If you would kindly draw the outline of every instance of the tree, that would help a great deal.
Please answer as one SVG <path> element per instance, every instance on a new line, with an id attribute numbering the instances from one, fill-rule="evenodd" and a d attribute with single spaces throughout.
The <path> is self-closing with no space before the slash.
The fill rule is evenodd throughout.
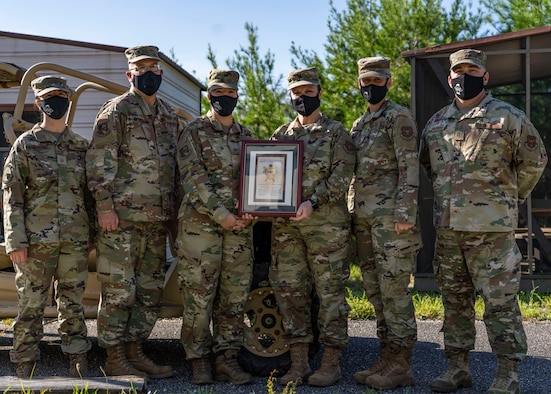
<path id="1" fill-rule="evenodd" d="M 258 44 L 258 35 L 257 28 L 250 23 L 246 23 L 245 28 L 248 34 L 248 47 L 241 47 L 234 51 L 234 56 L 225 61 L 229 68 L 240 72 L 239 93 L 240 97 L 234 115 L 237 119 L 252 131 L 255 136 L 260 139 L 268 139 L 276 128 L 287 121 L 292 115 L 289 107 L 284 103 L 286 92 L 282 87 L 282 75 L 274 76 L 274 67 L 275 59 L 273 54 L 269 51 L 261 56 Z M 210 44 L 208 58 L 216 69 L 216 60 Z"/>
<path id="2" fill-rule="evenodd" d="M 208 46 L 207 58 L 210 62 L 213 69 L 219 68 L 218 67 L 218 65 L 215 54 L 210 44 Z M 206 114 L 210 108 L 210 104 L 207 98 L 207 94 L 203 94 L 201 98 L 201 105 L 202 115 Z M 209 81 L 205 81 L 205 86 L 207 86 Z"/>
<path id="3" fill-rule="evenodd" d="M 329 33 L 325 47 L 327 55 L 324 63 L 314 52 L 303 50 L 293 44 L 290 51 L 305 65 L 316 65 L 323 74 L 322 85 L 323 91 L 323 111 L 329 116 L 342 122 L 347 128 L 366 109 L 366 101 L 360 96 L 357 84 L 357 60 L 363 57 L 376 56 L 385 56 L 391 58 L 391 70 L 393 77 L 393 86 L 388 95 L 398 104 L 410 106 L 410 66 L 401 56 L 402 51 L 451 42 L 475 37 L 484 20 L 481 11 L 471 12 L 472 3 L 465 3 L 461 0 L 454 0 L 449 11 L 444 10 L 439 0 L 347 0 L 347 7 L 339 13 L 330 0 L 331 8 L 328 23 Z"/>
<path id="4" fill-rule="evenodd" d="M 485 7 L 493 11 L 491 14 L 492 25 L 501 33 L 510 32 L 551 24 L 551 0 L 483 0 L 482 2 Z"/>

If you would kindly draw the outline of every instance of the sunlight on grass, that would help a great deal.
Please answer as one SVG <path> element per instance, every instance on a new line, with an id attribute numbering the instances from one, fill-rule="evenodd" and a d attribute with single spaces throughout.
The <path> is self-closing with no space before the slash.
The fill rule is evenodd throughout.
<path id="1" fill-rule="evenodd" d="M 357 264 L 352 264 L 350 268 L 350 276 L 347 282 L 347 301 L 351 308 L 349 315 L 349 320 L 361 320 L 375 318 L 374 308 L 367 298 L 365 294 L 360 268 Z M 528 292 L 520 292 L 517 297 L 522 315 L 524 320 L 534 320 L 538 321 L 551 320 L 551 294 L 543 293 L 538 293 L 535 289 Z M 444 318 L 444 308 L 442 302 L 441 296 L 439 292 L 419 292 L 412 289 L 412 297 L 415 309 L 417 319 L 424 320 L 428 320 L 432 319 L 441 320 Z M 482 297 L 477 296 L 475 302 L 475 314 L 477 319 L 482 320 L 484 312 L 484 305 Z"/>

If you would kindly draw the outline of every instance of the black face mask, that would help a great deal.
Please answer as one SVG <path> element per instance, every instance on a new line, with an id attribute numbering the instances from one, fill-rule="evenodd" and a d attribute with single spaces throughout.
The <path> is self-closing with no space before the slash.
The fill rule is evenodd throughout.
<path id="1" fill-rule="evenodd" d="M 363 97 L 371 104 L 377 104 L 385 98 L 388 89 L 385 82 L 385 85 L 381 86 L 371 84 L 366 86 L 361 86 L 360 90 Z"/>
<path id="2" fill-rule="evenodd" d="M 319 94 L 313 97 L 303 95 L 296 99 L 291 99 L 291 104 L 295 111 L 304 116 L 308 116 L 312 114 L 320 105 L 321 101 L 319 95 Z"/>
<path id="3" fill-rule="evenodd" d="M 458 77 L 451 80 L 452 84 L 451 84 L 456 96 L 463 100 L 468 100 L 473 98 L 477 96 L 484 88 L 484 83 L 483 79 L 485 74 L 481 77 L 477 77 L 464 73 Z"/>
<path id="4" fill-rule="evenodd" d="M 231 97 L 226 95 L 220 96 L 214 96 L 210 95 L 210 102 L 213 109 L 218 115 L 223 116 L 227 116 L 231 115 L 233 111 L 236 106 L 238 98 L 236 97 Z"/>
<path id="5" fill-rule="evenodd" d="M 46 99 L 39 99 L 39 105 L 40 109 L 49 117 L 55 119 L 61 119 L 66 113 L 69 107 L 69 99 L 59 96 L 53 96 Z"/>
<path id="6" fill-rule="evenodd" d="M 148 71 L 141 75 L 134 75 L 132 81 L 135 88 L 136 88 L 148 96 L 151 96 L 157 92 L 159 88 L 162 81 L 162 74 L 157 75 L 152 71 Z"/>

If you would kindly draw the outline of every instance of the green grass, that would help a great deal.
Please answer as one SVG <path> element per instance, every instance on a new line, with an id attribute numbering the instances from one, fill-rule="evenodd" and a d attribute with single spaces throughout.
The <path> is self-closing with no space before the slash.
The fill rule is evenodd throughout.
<path id="1" fill-rule="evenodd" d="M 362 320 L 375 318 L 374 308 L 365 295 L 361 274 L 359 267 L 354 264 L 350 270 L 350 277 L 347 283 L 347 300 L 351 308 L 349 315 L 349 319 L 354 320 Z M 540 321 L 551 320 L 551 294 L 545 293 L 540 293 L 535 290 L 527 292 L 520 292 L 517 297 L 521 311 L 524 320 L 531 321 Z M 438 292 L 419 292 L 412 289 L 412 296 L 417 319 L 422 320 L 431 320 L 429 319 L 442 320 L 444 317 L 444 310 L 440 293 Z M 484 305 L 481 296 L 476 296 L 475 307 L 476 318 L 481 320 L 484 312 Z"/>

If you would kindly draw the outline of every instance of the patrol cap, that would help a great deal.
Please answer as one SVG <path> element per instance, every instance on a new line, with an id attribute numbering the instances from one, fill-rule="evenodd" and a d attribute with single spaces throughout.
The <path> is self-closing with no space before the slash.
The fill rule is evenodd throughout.
<path id="1" fill-rule="evenodd" d="M 33 90 L 36 97 L 40 97 L 52 91 L 59 90 L 65 92 L 69 95 L 71 95 L 71 91 L 67 84 L 66 78 L 57 76 L 49 75 L 39 77 L 31 81 L 31 86 Z"/>
<path id="2" fill-rule="evenodd" d="M 452 70 L 455 66 L 459 64 L 466 63 L 472 64 L 479 67 L 484 68 L 486 63 L 486 57 L 485 53 L 479 50 L 473 49 L 462 49 L 453 53 L 449 56 L 450 64 L 450 70 Z"/>
<path id="3" fill-rule="evenodd" d="M 310 67 L 292 71 L 287 75 L 288 85 L 288 91 L 295 87 L 305 85 L 311 84 L 320 86 L 320 83 L 318 69 L 315 67 Z"/>
<path id="4" fill-rule="evenodd" d="M 226 69 L 213 69 L 209 71 L 208 80 L 208 91 L 210 91 L 219 88 L 226 88 L 238 90 L 239 73 L 237 71 Z"/>
<path id="5" fill-rule="evenodd" d="M 378 57 L 369 57 L 358 60 L 358 72 L 359 76 L 358 79 L 360 80 L 367 77 L 376 77 L 389 78 L 391 77 L 390 70 L 390 60 L 389 58 L 377 56 Z"/>
<path id="6" fill-rule="evenodd" d="M 128 63 L 134 63 L 146 59 L 151 59 L 159 61 L 161 60 L 158 53 L 159 49 L 155 46 L 135 46 L 125 50 L 125 55 L 128 59 Z"/>

